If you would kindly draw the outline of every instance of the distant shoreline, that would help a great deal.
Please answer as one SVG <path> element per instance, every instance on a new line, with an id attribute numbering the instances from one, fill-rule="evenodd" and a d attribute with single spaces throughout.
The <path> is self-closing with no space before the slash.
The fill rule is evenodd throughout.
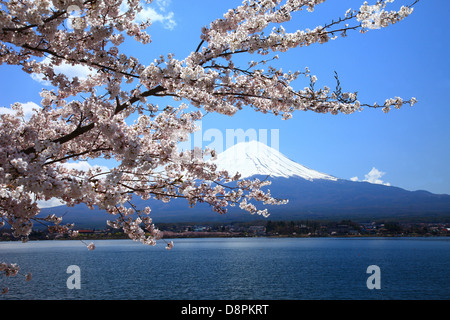
<path id="1" fill-rule="evenodd" d="M 378 237 L 387 238 L 391 237 L 402 238 L 412 237 L 416 238 L 435 237 L 450 237 L 450 235 L 408 235 L 386 234 L 373 234 L 345 235 L 248 235 L 240 233 L 227 233 L 229 234 L 210 232 L 206 232 L 202 233 L 198 232 L 175 233 L 164 232 L 164 238 L 230 238 L 260 238 L 258 237 L 265 238 L 374 238 Z"/>
<path id="2" fill-rule="evenodd" d="M 187 232 L 181 233 L 165 232 L 162 239 L 191 239 L 214 238 L 290 238 L 295 239 L 332 238 L 379 238 L 450 238 L 450 235 L 410 235 L 412 234 L 405 235 L 387 234 L 343 235 L 251 235 L 239 233 L 208 232 Z M 105 240 L 131 240 L 127 235 L 123 234 L 124 235 L 110 236 L 104 236 L 100 235 L 96 236 L 88 236 L 66 237 L 38 238 L 31 238 L 27 241 L 40 241 L 63 240 L 82 240 L 86 241 Z M 0 239 L 0 242 L 20 242 L 22 239 Z"/>
<path id="3" fill-rule="evenodd" d="M 387 221 L 361 223 L 349 220 L 333 221 L 313 221 L 309 220 L 299 221 L 274 221 L 237 222 L 227 224 L 211 223 L 162 223 L 157 226 L 163 233 L 163 238 L 226 238 L 249 237 L 288 238 L 352 238 L 361 237 L 365 238 L 376 237 L 431 237 L 440 236 L 445 237 L 450 236 L 450 223 L 435 223 L 411 222 L 407 223 Z M 74 230 L 79 233 L 75 238 L 65 234 L 52 233 L 44 229 L 33 230 L 28 237 L 28 240 L 77 239 L 83 240 L 112 239 L 129 239 L 129 236 L 119 229 L 105 228 L 98 229 L 92 228 Z M 13 230 L 0 230 L 0 241 L 20 241 L 24 238 L 17 238 L 13 236 Z"/>

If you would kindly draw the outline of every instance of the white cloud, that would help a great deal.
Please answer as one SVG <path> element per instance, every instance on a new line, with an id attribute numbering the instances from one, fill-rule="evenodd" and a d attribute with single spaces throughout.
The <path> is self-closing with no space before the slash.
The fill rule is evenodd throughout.
<path id="1" fill-rule="evenodd" d="M 100 168 L 101 172 L 107 172 L 111 170 L 108 167 L 104 166 L 92 165 L 86 161 L 80 161 L 78 162 L 70 162 L 62 164 L 65 167 L 70 170 L 71 169 L 79 170 L 82 171 L 86 171 L 90 169 L 99 168 Z"/>
<path id="2" fill-rule="evenodd" d="M 380 179 L 386 173 L 380 171 L 374 167 L 373 167 L 371 171 L 367 174 L 366 173 L 364 182 L 365 181 L 376 184 L 390 185 L 390 183 L 384 182 Z"/>
<path id="3" fill-rule="evenodd" d="M 156 4 L 156 7 L 154 6 L 143 5 L 143 9 L 136 15 L 135 21 L 137 23 L 149 20 L 153 23 L 157 22 L 162 24 L 164 28 L 171 30 L 175 29 L 176 23 L 174 18 L 174 14 L 172 11 L 168 11 L 168 7 L 170 6 L 171 0 L 157 0 L 152 4 Z M 124 1 L 121 7 L 121 11 L 126 11 L 128 7 Z"/>
<path id="4" fill-rule="evenodd" d="M 31 76 L 32 79 L 44 85 L 49 86 L 51 85 L 49 81 L 44 80 L 44 76 L 41 74 L 32 73 Z"/>
<path id="5" fill-rule="evenodd" d="M 21 103 L 23 110 L 25 122 L 26 120 L 27 122 L 36 111 L 37 110 L 41 109 L 41 107 L 35 103 L 30 101 L 31 102 Z M 0 114 L 15 114 L 15 111 L 10 108 L 2 107 L 0 107 Z"/>
<path id="6" fill-rule="evenodd" d="M 41 109 L 41 107 L 35 103 L 33 102 L 27 102 L 22 104 L 23 111 L 25 120 L 29 120 L 30 118 L 36 111 L 37 110 Z"/>
<path id="7" fill-rule="evenodd" d="M 0 115 L 3 114 L 13 114 L 15 113 L 12 109 L 4 107 L 0 107 Z"/>
<path id="8" fill-rule="evenodd" d="M 79 65 L 71 65 L 66 63 L 62 63 L 58 66 L 54 67 L 54 71 L 58 74 L 61 73 L 65 75 L 70 79 L 77 77 L 81 80 L 83 80 L 87 78 L 89 74 L 90 74 L 94 71 L 87 66 Z M 32 79 L 45 85 L 50 87 L 51 83 L 44 79 L 44 75 L 40 74 L 33 73 L 31 75 Z M 51 59 L 46 58 L 41 62 L 45 63 L 49 63 Z"/>
<path id="9" fill-rule="evenodd" d="M 371 183 L 375 184 L 379 184 L 388 186 L 392 185 L 388 182 L 384 182 L 383 180 L 379 179 L 387 173 L 380 171 L 374 167 L 373 167 L 370 172 L 365 175 L 365 179 L 363 180 L 362 181 Z M 351 181 L 361 181 L 357 176 L 350 178 Z"/>
<path id="10" fill-rule="evenodd" d="M 42 209 L 43 208 L 48 208 L 55 207 L 63 205 L 66 203 L 56 198 L 53 198 L 49 200 L 43 200 L 37 201 L 38 207 Z"/>
<path id="11" fill-rule="evenodd" d="M 136 19 L 137 22 L 141 22 L 144 21 L 149 20 L 153 23 L 158 22 L 163 24 L 164 28 L 171 30 L 173 30 L 176 25 L 176 23 L 174 19 L 174 14 L 173 12 L 169 12 L 166 14 L 157 12 L 156 10 L 150 7 L 147 7 L 137 14 Z"/>
<path id="12" fill-rule="evenodd" d="M 156 0 L 155 2 L 159 9 L 164 12 L 168 9 L 166 8 L 169 7 L 171 3 L 171 0 Z"/>
<path id="13" fill-rule="evenodd" d="M 77 77 L 80 79 L 86 79 L 90 73 L 91 74 L 93 70 L 86 66 L 80 65 L 72 65 L 64 63 L 62 63 L 62 64 L 54 68 L 56 72 L 65 74 L 67 77 L 72 78 Z"/>

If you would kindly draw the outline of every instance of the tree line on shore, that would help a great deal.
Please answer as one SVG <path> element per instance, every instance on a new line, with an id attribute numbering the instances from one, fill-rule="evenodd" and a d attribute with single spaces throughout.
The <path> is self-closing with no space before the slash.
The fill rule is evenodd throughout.
<path id="1" fill-rule="evenodd" d="M 364 222 L 358 222 L 350 220 L 330 221 L 311 220 L 289 221 L 260 220 L 251 222 L 236 222 L 227 224 L 213 223 L 161 223 L 158 227 L 170 237 L 225 237 L 230 236 L 234 237 L 243 236 L 295 236 L 299 237 L 330 236 L 450 236 L 450 223 L 414 222 L 382 221 Z M 103 229 L 80 229 L 78 238 L 85 239 L 125 239 L 129 237 L 120 230 L 107 228 Z M 58 239 L 68 239 L 68 237 L 50 233 L 46 230 L 35 230 L 30 235 L 29 240 Z M 9 241 L 20 240 L 12 236 L 11 230 L 4 230 L 0 235 L 0 241 Z"/>

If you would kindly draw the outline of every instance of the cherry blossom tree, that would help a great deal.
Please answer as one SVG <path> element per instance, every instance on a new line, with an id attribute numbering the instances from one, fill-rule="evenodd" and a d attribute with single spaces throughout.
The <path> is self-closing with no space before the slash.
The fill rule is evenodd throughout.
<path id="1" fill-rule="evenodd" d="M 268 181 L 238 179 L 239 175 L 230 175 L 225 171 L 218 171 L 209 158 L 215 156 L 214 149 L 179 151 L 178 143 L 187 139 L 197 129 L 195 123 L 211 112 L 231 116 L 246 108 L 288 119 L 297 110 L 336 114 L 350 114 L 364 108 L 382 108 L 386 113 L 392 107 L 399 108 L 405 104 L 414 105 L 415 98 L 404 100 L 398 97 L 387 99 L 383 105 L 360 102 L 356 93 L 342 91 L 338 78 L 335 91 L 328 87 L 316 88 L 316 79 L 308 69 L 286 73 L 270 62 L 282 58 L 282 54 L 290 49 L 324 43 L 357 31 L 362 33 L 397 23 L 412 13 L 415 1 L 388 12 L 393 0 L 379 0 L 371 6 L 366 2 L 356 9 L 340 13 L 328 24 L 311 29 L 288 32 L 282 26 L 297 14 L 307 14 L 326 0 L 247 0 L 200 30 L 198 47 L 181 61 L 169 53 L 151 61 L 141 61 L 122 52 L 120 47 L 129 37 L 145 45 L 151 45 L 151 37 L 146 31 L 151 22 L 136 22 L 136 17 L 145 5 L 138 0 L 13 0 L 0 1 L 0 63 L 20 66 L 25 73 L 41 75 L 54 89 L 41 91 L 42 102 L 30 118 L 25 118 L 23 105 L 19 103 L 10 106 L 11 112 L 0 115 L 0 225 L 10 225 L 16 237 L 27 238 L 36 222 L 49 223 L 49 232 L 74 232 L 55 215 L 40 219 L 38 201 L 56 198 L 71 206 L 82 203 L 91 208 L 95 206 L 111 214 L 110 226 L 123 229 L 131 239 L 152 245 L 163 236 L 151 221 L 151 207 L 137 208 L 131 202 L 132 196 L 167 201 L 176 198 L 186 198 L 190 206 L 203 202 L 219 213 L 226 213 L 228 206 L 238 206 L 249 213 L 267 215 L 267 209 L 257 209 L 255 202 L 266 204 L 282 204 L 284 200 L 275 199 L 269 192 L 260 190 Z M 81 171 L 68 166 L 68 162 L 91 159 L 113 159 L 115 165 L 107 170 L 96 167 Z M 71 78 L 58 71 L 60 65 L 81 66 L 90 71 L 85 78 Z M 173 105 L 161 106 L 155 103 L 155 97 L 173 97 Z M 17 274 L 16 266 L 3 264 L 0 271 L 7 275 Z M 294 88 L 291 84 L 302 76 L 308 84 L 305 88 Z M 248 58 L 244 65 L 238 63 L 243 57 Z"/>

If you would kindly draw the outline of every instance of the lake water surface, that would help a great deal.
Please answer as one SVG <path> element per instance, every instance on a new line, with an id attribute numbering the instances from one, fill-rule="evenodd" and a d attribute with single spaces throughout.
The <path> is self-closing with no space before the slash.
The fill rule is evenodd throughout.
<path id="1" fill-rule="evenodd" d="M 168 252 L 163 241 L 154 247 L 146 246 L 130 240 L 95 240 L 96 249 L 90 252 L 79 240 L 14 242 L 0 242 L 0 261 L 19 264 L 23 275 L 30 271 L 34 276 L 29 283 L 21 276 L 13 278 L 0 277 L 0 289 L 9 286 L 9 292 L 0 299 L 80 299 L 109 300 L 113 299 L 178 300 L 248 300 L 359 299 L 450 299 L 450 238 L 434 238 L 226 238 L 174 239 L 175 247 Z M 79 267 L 81 289 L 68 289 L 66 280 L 73 275 L 66 271 L 71 264 Z M 380 289 L 368 289 L 367 280 L 372 274 L 366 272 L 370 265 L 378 265 Z"/>

